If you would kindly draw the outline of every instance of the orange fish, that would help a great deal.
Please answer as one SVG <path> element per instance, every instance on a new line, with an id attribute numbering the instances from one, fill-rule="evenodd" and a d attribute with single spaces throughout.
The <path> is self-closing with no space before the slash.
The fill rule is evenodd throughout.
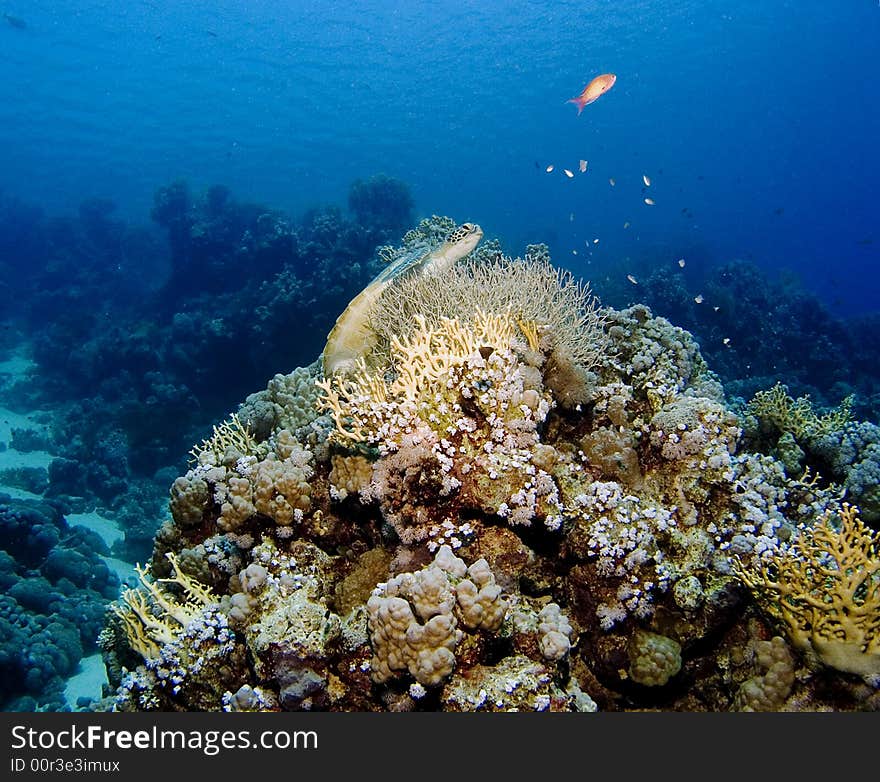
<path id="1" fill-rule="evenodd" d="M 612 74 L 603 74 L 594 78 L 584 89 L 580 95 L 567 101 L 578 105 L 578 116 L 584 107 L 593 102 L 610 89 L 616 81 L 616 75 Z"/>

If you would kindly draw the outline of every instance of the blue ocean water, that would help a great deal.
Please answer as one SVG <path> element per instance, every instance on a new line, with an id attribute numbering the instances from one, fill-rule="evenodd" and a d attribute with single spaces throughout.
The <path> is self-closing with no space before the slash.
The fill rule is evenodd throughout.
<path id="1" fill-rule="evenodd" d="M 392 2 L 311 3 L 276 1 L 195 3 L 60 0 L 4 3 L 3 12 L 27 25 L 0 24 L 0 188 L 55 213 L 74 209 L 86 196 L 112 198 L 126 219 L 146 222 L 154 189 L 180 177 L 197 187 L 222 182 L 237 195 L 296 213 L 316 203 L 343 203 L 350 181 L 383 171 L 410 184 L 420 214 L 440 213 L 480 222 L 516 252 L 525 242 L 548 241 L 556 256 L 589 277 L 637 258 L 751 259 L 769 269 L 792 269 L 839 311 L 872 310 L 879 299 L 875 270 L 880 252 L 874 189 L 880 177 L 880 109 L 876 94 L 880 8 L 874 0 L 830 4 L 819 0 L 695 0 L 556 2 Z M 616 86 L 579 116 L 567 100 L 603 71 L 617 74 Z M 641 175 L 649 175 L 655 207 L 645 206 Z M 589 161 L 586 175 L 577 171 L 580 159 Z"/>

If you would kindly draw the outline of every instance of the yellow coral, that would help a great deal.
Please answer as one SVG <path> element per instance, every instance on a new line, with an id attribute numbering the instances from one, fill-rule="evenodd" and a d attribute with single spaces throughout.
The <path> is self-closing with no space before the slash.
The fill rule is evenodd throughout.
<path id="1" fill-rule="evenodd" d="M 530 349 L 536 352 L 539 348 L 539 341 L 538 326 L 536 322 L 532 320 L 524 320 L 518 319 L 517 323 L 520 329 L 527 340 Z"/>
<path id="2" fill-rule="evenodd" d="M 479 311 L 473 323 L 465 324 L 456 319 L 442 318 L 436 327 L 429 327 L 422 315 L 415 315 L 417 327 L 409 336 L 392 338 L 391 354 L 394 376 L 390 382 L 386 382 L 383 371 L 371 372 L 361 358 L 353 374 L 316 381 L 323 395 L 319 400 L 319 409 L 328 411 L 334 420 L 336 438 L 343 441 L 366 442 L 377 439 L 377 431 L 388 414 L 390 405 L 409 411 L 455 367 L 459 366 L 472 356 L 508 347 L 517 332 L 517 325 L 510 313 L 494 314 Z"/>
<path id="3" fill-rule="evenodd" d="M 205 586 L 181 571 L 175 554 L 169 552 L 165 554 L 172 567 L 172 577 L 155 580 L 149 579 L 149 567 L 137 565 L 136 569 L 142 586 L 124 590 L 121 595 L 121 603 L 115 603 L 110 607 L 123 624 L 131 648 L 146 659 L 155 659 L 159 657 L 161 646 L 176 639 L 184 628 L 197 618 L 205 606 L 218 602 L 218 598 Z M 161 583 L 177 584 L 183 589 L 184 597 L 182 601 L 168 590 L 161 587 Z"/>
<path id="4" fill-rule="evenodd" d="M 206 457 L 211 456 L 216 464 L 220 462 L 228 448 L 232 447 L 243 455 L 248 455 L 255 450 L 256 445 L 248 428 L 242 424 L 237 414 L 232 414 L 229 420 L 214 426 L 212 436 L 190 450 L 190 455 L 194 464 L 203 463 Z"/>
<path id="5" fill-rule="evenodd" d="M 442 318 L 437 328 L 429 328 L 421 315 L 416 315 L 417 329 L 408 337 L 394 337 L 391 343 L 393 360 L 398 374 L 391 385 L 391 395 L 415 401 L 423 391 L 442 377 L 452 368 L 484 348 L 506 348 L 515 334 L 515 324 L 509 313 L 497 315 L 480 311 L 472 324 L 465 325 L 456 319 Z"/>
<path id="6" fill-rule="evenodd" d="M 790 639 L 799 648 L 812 651 L 824 664 L 837 670 L 864 675 L 880 675 L 880 559 L 878 555 L 880 537 L 861 522 L 854 507 L 845 504 L 839 514 L 827 512 L 814 527 L 803 529 L 796 545 L 785 551 L 778 551 L 751 569 L 735 561 L 736 573 L 756 595 L 761 605 L 768 614 L 785 625 Z"/>
<path id="7" fill-rule="evenodd" d="M 808 395 L 795 399 L 789 396 L 787 386 L 778 383 L 769 390 L 757 392 L 747 406 L 750 413 L 762 421 L 767 421 L 782 432 L 790 432 L 798 439 L 824 435 L 840 429 L 851 419 L 851 409 L 855 397 L 851 395 L 843 399 L 839 406 L 821 415 L 816 414 Z"/>

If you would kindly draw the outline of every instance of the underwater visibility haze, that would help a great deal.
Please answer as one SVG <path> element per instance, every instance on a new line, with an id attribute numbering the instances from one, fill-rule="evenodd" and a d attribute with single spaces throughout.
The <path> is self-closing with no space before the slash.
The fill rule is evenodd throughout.
<path id="1" fill-rule="evenodd" d="M 876 0 L 490 2 L 136 2 L 11 0 L 0 5 L 0 710 L 866 711 L 880 706 L 880 238 L 875 191 L 880 169 Z"/>

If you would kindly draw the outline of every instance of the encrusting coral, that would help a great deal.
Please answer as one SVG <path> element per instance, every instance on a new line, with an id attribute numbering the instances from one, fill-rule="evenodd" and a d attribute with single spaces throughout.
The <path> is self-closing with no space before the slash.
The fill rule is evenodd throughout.
<path id="1" fill-rule="evenodd" d="M 174 620 L 153 636 L 146 625 L 166 615 L 134 600 L 146 618 L 137 632 L 109 632 L 105 651 L 115 662 L 117 693 L 107 708 L 409 710 L 767 709 L 798 703 L 803 708 L 863 709 L 876 674 L 877 596 L 876 543 L 840 499 L 841 487 L 744 447 L 741 424 L 691 335 L 640 305 L 620 311 L 600 307 L 585 287 L 550 266 L 545 247 L 530 247 L 526 259 L 505 259 L 496 246 L 483 246 L 439 278 L 404 278 L 386 287 L 370 314 L 371 344 L 349 370 L 322 377 L 317 365 L 273 378 L 265 391 L 250 396 L 215 443 L 196 449 L 198 461 L 171 486 L 171 516 L 156 536 L 151 572 L 175 591 L 196 580 L 217 597 L 210 606 L 188 602 L 187 627 Z M 422 256 L 451 231 L 450 221 L 435 217 L 407 235 L 403 248 L 381 250 L 392 259 Z M 763 645 L 778 624 L 784 626 L 796 651 Z M 132 604 L 108 625 L 132 629 Z M 759 668 L 740 663 L 745 647 L 759 650 Z M 826 663 L 797 670 L 801 651 Z M 844 418 L 826 420 L 832 438 Z"/>

